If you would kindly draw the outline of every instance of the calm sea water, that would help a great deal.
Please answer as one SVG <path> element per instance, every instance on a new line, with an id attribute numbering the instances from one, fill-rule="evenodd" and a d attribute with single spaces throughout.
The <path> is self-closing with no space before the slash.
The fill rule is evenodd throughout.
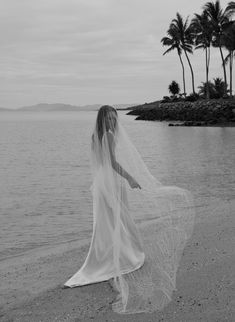
<path id="1" fill-rule="evenodd" d="M 89 189 L 91 182 L 89 163 L 90 139 L 96 116 L 96 112 L 48 112 L 44 113 L 16 112 L 0 114 L 0 260 L 5 260 L 13 256 L 24 254 L 33 249 L 37 250 L 43 246 L 52 246 L 75 240 L 81 241 L 90 237 L 92 230 L 92 201 Z M 205 127 L 168 127 L 167 123 L 155 122 L 134 121 L 133 116 L 127 116 L 122 110 L 119 114 L 123 124 L 151 171 L 159 180 L 168 185 L 176 185 L 191 190 L 194 194 L 199 217 L 213 216 L 213 210 L 220 205 L 234 201 L 235 191 L 235 128 Z"/>

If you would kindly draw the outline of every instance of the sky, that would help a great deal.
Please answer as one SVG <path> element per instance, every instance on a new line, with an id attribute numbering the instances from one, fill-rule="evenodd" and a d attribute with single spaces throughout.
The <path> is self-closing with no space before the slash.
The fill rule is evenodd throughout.
<path id="1" fill-rule="evenodd" d="M 163 52 L 168 48 L 162 47 L 161 38 L 165 36 L 169 25 L 178 12 L 185 17 L 192 18 L 194 13 L 200 13 L 202 7 L 206 1 L 197 0 L 166 0 L 162 1 L 152 0 L 0 0 L 0 107 L 14 108 L 42 103 L 61 103 L 77 105 L 96 104 L 144 103 L 160 99 L 165 95 L 169 95 L 168 86 L 172 80 L 177 81 L 182 89 L 182 75 L 181 66 L 176 52 L 172 52 L 163 57 Z M 195 73 L 196 88 L 205 78 L 205 67 L 204 54 L 203 50 L 199 50 L 190 57 Z M 212 54 L 210 72 L 210 78 L 217 77 L 222 77 L 221 61 L 218 49 L 213 49 Z M 186 89 L 188 93 L 192 92 L 190 73 L 186 60 L 184 58 L 186 71 Z M 221 4 L 224 8 L 228 1 L 221 0 Z"/>

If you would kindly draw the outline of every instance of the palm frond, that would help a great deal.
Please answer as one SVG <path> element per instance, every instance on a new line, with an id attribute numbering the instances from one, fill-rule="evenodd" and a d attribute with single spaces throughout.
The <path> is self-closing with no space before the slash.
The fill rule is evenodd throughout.
<path id="1" fill-rule="evenodd" d="M 232 54 L 232 52 L 228 52 L 230 53 L 225 57 L 224 62 L 225 60 L 225 64 L 228 64 L 229 60 L 230 61 Z"/>
<path id="2" fill-rule="evenodd" d="M 188 44 L 184 44 L 182 47 L 184 50 L 190 53 L 194 52 L 193 51 L 192 46 Z"/>
<path id="3" fill-rule="evenodd" d="M 167 37 L 163 37 L 161 40 L 162 44 L 165 46 L 170 46 L 174 43 L 173 42 L 172 38 Z"/>
<path id="4" fill-rule="evenodd" d="M 207 47 L 203 44 L 201 44 L 196 46 L 195 45 L 195 50 L 200 49 L 204 49 Z"/>
<path id="5" fill-rule="evenodd" d="M 226 14 L 226 16 L 227 14 L 229 18 L 233 18 L 232 17 L 235 13 L 235 3 L 234 1 L 230 1 L 232 2 L 229 2 L 225 10 Z"/>
<path id="6" fill-rule="evenodd" d="M 230 51 L 231 51 L 235 50 L 235 21 L 230 21 L 229 23 L 224 26 L 223 25 L 221 40 L 222 46 L 223 46 Z"/>
<path id="7" fill-rule="evenodd" d="M 166 50 L 163 54 L 164 55 L 165 55 L 174 50 L 175 49 L 177 48 L 174 46 L 172 46 Z"/>
<path id="8" fill-rule="evenodd" d="M 187 30 L 188 26 L 189 16 L 187 16 L 183 25 L 184 30 Z"/>

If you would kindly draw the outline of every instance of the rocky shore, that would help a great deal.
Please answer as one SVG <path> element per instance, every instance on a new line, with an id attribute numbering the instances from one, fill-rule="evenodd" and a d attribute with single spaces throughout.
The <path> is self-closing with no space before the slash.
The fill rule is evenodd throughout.
<path id="1" fill-rule="evenodd" d="M 179 125 L 188 126 L 219 125 L 220 124 L 235 125 L 235 99 L 218 99 L 216 100 L 199 100 L 195 102 L 180 101 L 178 102 L 162 103 L 158 101 L 137 106 L 131 108 L 131 111 L 126 114 L 131 115 L 137 115 L 136 120 L 161 121 L 178 121 L 175 123 L 169 123 L 169 126 L 175 126 Z"/>

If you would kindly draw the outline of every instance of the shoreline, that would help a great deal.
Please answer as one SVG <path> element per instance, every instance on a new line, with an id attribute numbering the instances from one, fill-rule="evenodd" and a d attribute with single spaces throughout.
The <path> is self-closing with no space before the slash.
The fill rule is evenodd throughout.
<path id="1" fill-rule="evenodd" d="M 200 127 L 235 127 L 235 122 L 224 122 L 212 124 L 210 124 L 203 122 L 195 122 L 192 124 L 186 124 L 189 122 L 185 122 L 181 123 L 177 121 L 165 121 L 168 122 L 168 126 L 179 126 Z"/>
<path id="2" fill-rule="evenodd" d="M 156 121 L 165 121 L 170 122 L 171 126 L 175 126 L 174 123 L 177 122 L 180 124 L 177 126 L 217 126 L 222 127 L 235 125 L 235 99 L 215 99 L 213 100 L 200 100 L 193 102 L 183 101 L 163 103 L 159 101 L 148 103 L 130 108 L 130 109 L 127 115 L 134 115 L 136 116 L 135 120 Z"/>
<path id="3" fill-rule="evenodd" d="M 197 205 L 198 212 L 194 232 L 185 249 L 179 268 L 177 276 L 177 288 L 170 303 L 163 311 L 150 314 L 118 315 L 112 311 L 111 306 L 116 294 L 112 289 L 108 281 L 80 287 L 63 289 L 63 285 L 69 277 L 75 273 L 82 265 L 87 254 L 89 244 L 77 245 L 75 243 L 58 248 L 55 252 L 48 249 L 47 253 L 34 254 L 34 258 L 29 256 L 27 261 L 11 263 L 8 267 L 1 268 L 0 275 L 1 280 L 0 291 L 1 298 L 0 317 L 1 321 L 39 322 L 66 321 L 110 321 L 151 322 L 162 321 L 166 322 L 185 321 L 189 322 L 225 320 L 232 322 L 235 313 L 234 302 L 235 289 L 234 285 L 235 275 L 234 267 L 235 263 L 235 251 L 233 246 L 235 239 L 235 221 L 234 216 L 235 198 L 229 202 L 218 199 L 214 205 Z"/>
<path id="4" fill-rule="evenodd" d="M 81 241 L 79 240 L 70 242 L 66 242 L 53 246 L 44 246 L 37 249 L 33 249 L 22 255 L 18 255 L 2 261 L 0 263 L 0 314 L 3 309 L 8 311 L 17 306 L 28 301 L 32 298 L 45 291 L 58 285 L 58 277 L 62 285 L 69 278 L 69 274 L 73 273 L 69 271 L 70 266 L 75 268 L 84 257 L 89 247 L 90 239 Z M 61 277 L 61 272 L 66 266 L 67 276 Z M 75 260 L 72 264 L 73 256 L 78 256 L 77 265 Z M 55 268 L 55 263 L 58 262 L 59 266 Z"/>
<path id="5" fill-rule="evenodd" d="M 39 257 L 43 255 L 53 253 L 57 253 L 59 249 L 64 248 L 62 247 L 67 248 L 69 244 L 70 245 L 74 245 L 72 244 L 78 245 L 79 243 L 82 247 L 85 244 L 89 243 L 89 239 L 87 238 L 82 240 L 78 239 L 75 240 L 65 241 L 56 244 L 48 245 L 43 245 L 32 248 L 20 253 L 13 254 L 0 259 L 1 267 L 6 266 L 11 262 L 13 262 L 17 260 L 22 261 L 26 261 L 30 258 L 37 257 Z"/>

